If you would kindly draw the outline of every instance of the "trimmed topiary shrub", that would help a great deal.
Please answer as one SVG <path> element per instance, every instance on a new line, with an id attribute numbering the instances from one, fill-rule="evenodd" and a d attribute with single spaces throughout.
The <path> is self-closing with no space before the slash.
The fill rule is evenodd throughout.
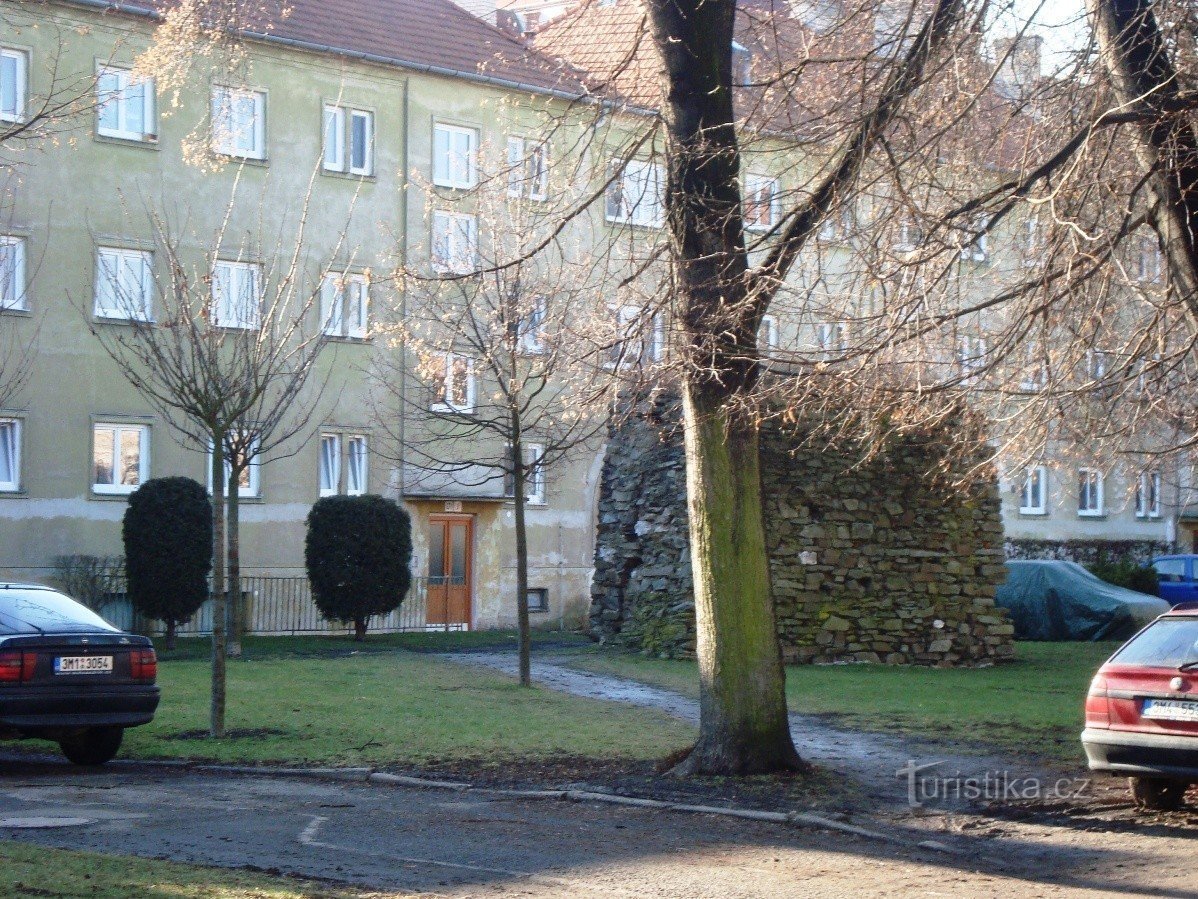
<path id="1" fill-rule="evenodd" d="M 305 559 L 314 602 L 325 619 L 354 624 L 356 641 L 364 639 L 370 615 L 385 615 L 399 607 L 410 586 L 412 545 L 410 517 L 397 502 L 376 495 L 338 496 L 323 497 L 314 504 L 307 519 Z"/>
<path id="2" fill-rule="evenodd" d="M 1141 566 L 1129 561 L 1121 561 L 1113 562 L 1106 561 L 1087 566 L 1092 573 L 1107 583 L 1155 596 L 1159 596 L 1159 576 L 1152 566 Z"/>
<path id="3" fill-rule="evenodd" d="M 122 533 L 124 545 L 128 595 L 135 610 L 145 616 L 166 623 L 166 648 L 174 648 L 177 625 L 190 619 L 209 596 L 208 576 L 212 565 L 212 507 L 205 487 L 188 477 L 169 477 L 148 480 L 130 495 L 123 521 Z"/>

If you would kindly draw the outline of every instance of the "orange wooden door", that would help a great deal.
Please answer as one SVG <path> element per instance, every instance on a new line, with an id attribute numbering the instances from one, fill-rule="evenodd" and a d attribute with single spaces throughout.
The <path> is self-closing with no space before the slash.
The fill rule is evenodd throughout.
<path id="1" fill-rule="evenodd" d="M 471 622 L 472 522 L 469 518 L 457 517 L 431 516 L 429 520 L 429 540 L 426 618 L 427 625 L 454 629 L 469 630 Z"/>

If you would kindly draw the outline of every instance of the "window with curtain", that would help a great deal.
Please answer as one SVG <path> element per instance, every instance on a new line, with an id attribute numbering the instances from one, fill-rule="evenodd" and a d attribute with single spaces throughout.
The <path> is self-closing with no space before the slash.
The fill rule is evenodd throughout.
<path id="1" fill-rule="evenodd" d="M 320 481 L 319 488 L 320 497 L 334 495 L 339 492 L 340 474 L 341 438 L 336 434 L 321 434 L 320 441 L 319 474 Z"/>
<path id="2" fill-rule="evenodd" d="M 20 488 L 20 436 L 21 422 L 17 419 L 0 419 L 0 491 L 9 492 L 17 492 Z"/>

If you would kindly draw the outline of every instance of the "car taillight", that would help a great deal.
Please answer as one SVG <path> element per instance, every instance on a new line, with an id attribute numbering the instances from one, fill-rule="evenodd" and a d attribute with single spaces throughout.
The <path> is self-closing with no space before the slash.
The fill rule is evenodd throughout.
<path id="1" fill-rule="evenodd" d="M 1090 685 L 1085 704 L 1085 720 L 1087 726 L 1110 727 L 1110 714 L 1107 679 L 1101 674 L 1094 677 Z"/>
<path id="2" fill-rule="evenodd" d="M 152 649 L 133 650 L 130 656 L 130 674 L 133 679 L 140 680 L 151 683 L 156 680 L 157 670 L 156 652 Z"/>
<path id="3" fill-rule="evenodd" d="M 32 680 L 34 675 L 37 659 L 36 653 L 31 652 L 9 651 L 0 653 L 0 683 L 20 683 Z"/>

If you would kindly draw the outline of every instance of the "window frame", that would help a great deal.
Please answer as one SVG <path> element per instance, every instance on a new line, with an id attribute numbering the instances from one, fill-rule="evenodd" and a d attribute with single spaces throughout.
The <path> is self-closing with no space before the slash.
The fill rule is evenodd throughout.
<path id="1" fill-rule="evenodd" d="M 217 85 L 212 88 L 210 113 L 213 151 L 219 155 L 242 160 L 265 162 L 267 158 L 267 91 L 252 88 Z M 219 113 L 226 105 L 220 102 L 221 98 L 226 98 L 230 116 L 234 113 L 233 104 L 240 99 L 251 98 L 254 102 L 254 112 L 252 132 L 253 146 L 246 150 L 239 149 L 235 143 L 241 132 L 230 127 L 225 133 L 218 131 Z"/>
<path id="2" fill-rule="evenodd" d="M 213 326 L 231 330 L 254 330 L 261 327 L 263 294 L 263 268 L 261 263 L 232 259 L 218 259 L 212 265 L 212 284 L 211 288 L 212 314 L 211 319 Z M 252 322 L 240 317 L 235 321 L 225 321 L 221 303 L 221 298 L 217 291 L 219 278 L 216 271 L 222 266 L 228 266 L 231 272 L 239 272 L 252 271 L 254 275 L 254 306 L 255 314 Z"/>
<path id="3" fill-rule="evenodd" d="M 322 498 L 340 494 L 341 475 L 342 436 L 339 432 L 320 432 L 318 443 L 318 496 Z M 326 442 L 331 442 L 335 448 L 332 458 L 333 468 L 331 475 L 331 487 L 324 487 L 323 482 L 325 472 L 324 467 L 326 456 L 324 449 Z"/>
<path id="4" fill-rule="evenodd" d="M 434 272 L 444 275 L 468 275 L 477 270 L 479 262 L 478 227 L 478 217 L 473 213 L 454 212 L 446 209 L 434 209 L 432 214 L 430 248 L 430 264 Z M 448 226 L 447 235 L 449 246 L 448 258 L 444 259 L 439 258 L 437 252 L 439 222 L 445 221 Z M 470 226 L 465 232 L 469 259 L 464 259 L 454 252 L 453 243 L 464 234 L 456 225 L 462 221 L 468 221 Z"/>
<path id="5" fill-rule="evenodd" d="M 369 334 L 370 283 L 367 273 L 346 271 L 342 272 L 327 272 L 321 280 L 319 303 L 320 329 L 325 336 L 338 339 L 365 340 Z M 360 290 L 357 321 L 351 324 L 346 315 L 346 302 L 351 284 Z M 338 324 L 336 330 L 331 327 L 334 321 Z"/>
<path id="6" fill-rule="evenodd" d="M 323 172 L 367 178 L 375 177 L 375 110 L 356 106 L 325 102 L 322 106 L 322 148 L 321 167 Z M 356 117 L 364 118 L 367 123 L 365 155 L 365 164 L 359 167 L 354 165 L 354 133 L 353 122 Z M 330 164 L 329 151 L 334 146 L 338 153 L 336 163 Z M 330 137 L 330 113 L 336 126 L 336 134 Z"/>
<path id="7" fill-rule="evenodd" d="M 9 312 L 28 312 L 30 308 L 26 261 L 27 241 L 23 235 L 0 234 L 0 247 L 16 247 L 11 275 L 11 286 L 15 296 L 13 302 L 6 302 L 5 297 L 7 285 L 0 283 L 0 313 Z"/>
<path id="8" fill-rule="evenodd" d="M 550 156 L 550 142 L 546 140 L 538 140 L 519 135 L 509 135 L 507 140 L 508 174 L 507 196 L 511 198 L 519 198 L 537 202 L 543 202 L 548 199 L 548 191 Z M 540 160 L 539 172 L 530 172 L 530 167 L 539 154 Z"/>
<path id="9" fill-rule="evenodd" d="M 257 450 L 246 470 L 248 483 L 244 488 L 239 485 L 238 494 L 239 499 L 257 500 L 262 498 L 260 470 L 261 466 L 260 450 Z M 206 456 L 206 482 L 209 495 L 213 495 L 213 489 L 211 473 L 212 467 L 213 445 L 209 439 L 209 447 Z M 225 473 L 226 485 L 230 477 L 231 466 L 228 460 L 225 460 Z M 252 441 L 255 445 L 260 446 L 260 438 L 256 437 Z"/>
<path id="10" fill-rule="evenodd" d="M 108 245 L 100 245 L 96 247 L 94 292 L 93 301 L 93 316 L 98 319 L 117 321 L 153 322 L 154 283 L 153 274 L 153 251 Z M 142 265 L 140 308 L 124 310 L 101 307 L 101 284 L 104 279 L 102 258 L 106 255 L 116 256 L 118 261 L 118 275 L 129 258 L 135 257 L 139 259 Z"/>
<path id="11" fill-rule="evenodd" d="M 151 430 L 148 424 L 106 418 L 94 420 L 91 425 L 91 494 L 98 496 L 126 496 L 134 492 L 150 478 L 151 466 Z M 127 431 L 136 431 L 138 435 L 138 483 L 130 485 L 115 482 L 118 471 L 118 462 L 121 443 L 120 434 Z M 99 430 L 111 430 L 113 434 L 113 443 L 112 474 L 114 483 L 100 483 L 96 477 L 96 464 L 97 438 Z"/>
<path id="12" fill-rule="evenodd" d="M 525 491 L 525 506 L 547 506 L 545 483 L 544 457 L 545 451 L 544 445 L 538 442 L 526 442 L 521 445 L 525 455 L 532 460 L 526 465 L 530 470 L 526 476 Z M 510 471 L 506 471 L 504 481 L 504 498 L 514 501 L 514 474 Z M 510 458 L 511 444 L 505 445 L 505 456 Z"/>
<path id="13" fill-rule="evenodd" d="M 765 358 L 769 358 L 773 356 L 779 345 L 779 329 L 777 316 L 768 313 L 762 316 L 758 332 L 758 353 Z M 764 345 L 762 343 L 763 330 L 765 338 Z"/>
<path id="14" fill-rule="evenodd" d="M 743 215 L 746 230 L 764 233 L 775 227 L 778 219 L 779 199 L 779 179 L 773 176 L 749 173 L 744 178 L 744 196 L 742 201 Z M 767 211 L 767 221 L 763 223 L 750 216 L 750 210 L 761 207 L 758 196 L 758 190 L 764 186 L 769 186 L 769 202 L 765 207 Z M 749 199 L 750 195 L 754 198 L 751 203 Z"/>
<path id="15" fill-rule="evenodd" d="M 101 63 L 97 66 L 96 85 L 97 100 L 96 121 L 96 135 L 109 139 L 148 144 L 157 143 L 157 106 L 156 83 L 153 77 L 135 80 L 131 69 Z M 145 130 L 138 133 L 120 125 L 127 118 L 127 106 L 130 101 L 125 94 L 132 87 L 139 84 L 143 87 L 142 100 L 142 119 Z M 101 87 L 102 80 L 106 75 L 125 80 L 113 93 L 113 97 L 105 101 Z M 103 116 L 108 102 L 115 102 L 117 111 L 117 127 L 109 129 L 103 125 Z"/>
<path id="16" fill-rule="evenodd" d="M 15 70 L 16 84 L 14 92 L 15 109 L 12 113 L 4 112 L 0 105 L 0 122 L 19 124 L 26 120 L 28 113 L 30 54 L 28 50 L 9 45 L 2 45 L 0 49 L 0 58 L 12 59 L 16 62 Z"/>
<path id="17" fill-rule="evenodd" d="M 1162 518 L 1162 497 L 1161 493 L 1162 483 L 1161 472 L 1157 469 L 1141 471 L 1137 479 L 1135 505 L 1135 518 L 1143 520 L 1150 520 Z"/>
<path id="18" fill-rule="evenodd" d="M 527 589 L 528 604 L 528 611 L 532 614 L 544 614 L 550 611 L 549 606 L 548 589 L 541 587 L 535 588 L 531 587 Z M 537 595 L 539 598 L 538 604 L 534 605 L 532 599 L 532 595 Z"/>
<path id="19" fill-rule="evenodd" d="M 665 176 L 664 165 L 651 160 L 629 159 L 624 161 L 613 160 L 609 168 L 610 183 L 604 193 L 604 215 L 607 223 L 646 228 L 659 229 L 663 227 L 665 214 L 662 193 Z M 652 177 L 643 184 L 636 200 L 631 199 L 628 189 L 629 179 L 633 173 L 640 173 L 639 178 L 648 174 Z M 618 211 L 613 211 L 612 200 L 614 195 L 619 199 Z M 644 202 L 647 197 L 652 197 L 652 203 Z M 612 172 L 612 167 L 619 171 Z"/>
<path id="20" fill-rule="evenodd" d="M 1093 467 L 1078 467 L 1078 497 L 1077 501 L 1078 509 L 1077 513 L 1079 517 L 1097 518 L 1105 515 L 1105 476 L 1101 469 Z M 1083 505 L 1083 499 L 1089 499 L 1084 495 L 1090 491 L 1083 484 L 1083 479 L 1087 479 L 1085 483 L 1092 483 L 1095 503 L 1093 507 Z"/>
<path id="21" fill-rule="evenodd" d="M 1048 469 L 1046 465 L 1040 464 L 1024 468 L 1023 477 L 1019 492 L 1019 515 L 1044 516 L 1048 514 Z M 1032 498 L 1031 487 L 1033 480 L 1036 475 L 1038 486 L 1038 501 L 1035 505 L 1028 501 Z"/>
<path id="22" fill-rule="evenodd" d="M 433 128 L 431 160 L 432 166 L 432 182 L 434 186 L 458 190 L 470 190 L 478 185 L 478 157 L 481 134 L 478 127 L 454 124 L 442 121 L 434 121 Z M 465 158 L 465 167 L 466 171 L 464 180 L 456 178 L 454 168 L 453 135 L 466 135 L 468 146 Z M 438 150 L 439 132 L 444 132 L 447 136 L 446 154 L 444 158 L 444 172 L 440 171 L 442 167 L 441 155 Z"/>
<path id="23" fill-rule="evenodd" d="M 473 357 L 451 351 L 444 353 L 444 376 L 440 383 L 440 395 L 434 397 L 429 410 L 436 412 L 458 414 L 470 414 L 474 411 L 476 400 L 476 383 Z M 454 362 L 459 359 L 466 360 L 466 401 L 460 405 L 453 402 Z"/>
<path id="24" fill-rule="evenodd" d="M 22 417 L 11 415 L 0 415 L 0 426 L 11 425 L 14 433 L 13 448 L 13 471 L 14 479 L 10 481 L 0 481 L 0 495 L 7 494 L 22 494 L 22 474 L 24 430 L 24 422 Z"/>
<path id="25" fill-rule="evenodd" d="M 343 434 L 343 442 L 346 460 L 345 469 L 345 494 L 350 496 L 365 495 L 369 490 L 369 472 L 370 468 L 368 435 L 360 432 Z M 350 486 L 350 475 L 354 467 L 354 453 L 352 448 L 356 443 L 362 447 L 362 460 L 361 482 L 359 487 L 355 488 Z"/>

